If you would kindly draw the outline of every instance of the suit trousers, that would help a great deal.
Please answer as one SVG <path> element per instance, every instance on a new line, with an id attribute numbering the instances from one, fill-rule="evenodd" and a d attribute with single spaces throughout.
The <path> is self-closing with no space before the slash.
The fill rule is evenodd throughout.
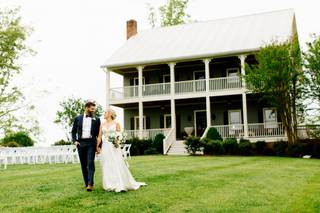
<path id="1" fill-rule="evenodd" d="M 80 143 L 81 144 L 77 146 L 80 160 L 83 177 L 86 186 L 95 184 L 94 183 L 94 179 L 95 165 L 94 159 L 95 161 L 96 145 L 96 140 L 92 139 L 83 139 L 79 140 Z"/>

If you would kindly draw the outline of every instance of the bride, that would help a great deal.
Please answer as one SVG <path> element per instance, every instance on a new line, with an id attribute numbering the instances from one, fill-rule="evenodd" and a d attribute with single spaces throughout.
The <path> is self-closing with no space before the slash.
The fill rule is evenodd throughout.
<path id="1" fill-rule="evenodd" d="M 97 142 L 97 153 L 100 153 L 101 158 L 102 180 L 104 190 L 109 191 L 122 192 L 120 191 L 137 190 L 141 186 L 147 184 L 140 182 L 136 182 L 127 166 L 120 147 L 118 145 L 117 149 L 114 144 L 108 141 L 108 136 L 111 133 L 120 133 L 120 125 L 115 121 L 116 115 L 115 111 L 111 109 L 107 109 L 104 114 L 105 122 L 101 123 L 100 131 Z M 102 142 L 102 146 L 100 150 L 101 141 Z"/>

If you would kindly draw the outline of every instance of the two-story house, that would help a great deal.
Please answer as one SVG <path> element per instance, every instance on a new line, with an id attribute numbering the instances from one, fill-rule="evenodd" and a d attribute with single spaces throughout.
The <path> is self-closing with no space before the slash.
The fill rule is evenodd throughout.
<path id="1" fill-rule="evenodd" d="M 191 134 L 201 137 L 209 127 L 215 127 L 223 137 L 248 138 L 252 141 L 262 140 L 271 141 L 285 139 L 285 132 L 274 108 L 261 100 L 260 94 L 252 94 L 246 88 L 245 82 L 240 78 L 240 74 L 245 76 L 245 63 L 256 63 L 254 55 L 262 46 L 274 40 L 285 41 L 297 33 L 294 10 L 282 10 L 272 12 L 193 23 L 152 29 L 140 32 L 137 29 L 137 23 L 134 19 L 127 22 L 127 41 L 102 65 L 107 77 L 107 104 L 124 108 L 124 127 L 131 136 L 152 137 L 158 133 L 163 133 L 166 137 L 164 141 L 164 153 L 173 153 L 178 154 L 184 152 L 182 141 L 186 135 Z M 123 85 L 118 88 L 110 88 L 110 72 L 114 72 L 123 76 Z"/>

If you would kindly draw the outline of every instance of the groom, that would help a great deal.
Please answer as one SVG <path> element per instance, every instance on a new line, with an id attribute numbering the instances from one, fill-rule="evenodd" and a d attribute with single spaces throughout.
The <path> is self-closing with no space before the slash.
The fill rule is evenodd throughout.
<path id="1" fill-rule="evenodd" d="M 100 126 L 100 119 L 94 116 L 95 108 L 95 103 L 90 101 L 85 104 L 85 111 L 83 115 L 80 115 L 75 118 L 72 130 L 72 139 L 78 150 L 81 166 L 83 176 L 86 187 L 88 192 L 90 192 L 93 190 L 94 178 L 95 166 L 94 162 L 96 149 L 97 138 L 99 134 Z"/>

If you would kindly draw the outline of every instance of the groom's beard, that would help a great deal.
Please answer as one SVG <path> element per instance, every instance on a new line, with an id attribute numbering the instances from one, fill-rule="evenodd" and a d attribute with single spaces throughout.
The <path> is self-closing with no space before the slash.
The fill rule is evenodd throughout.
<path id="1" fill-rule="evenodd" d="M 86 114 L 91 117 L 93 117 L 94 113 L 95 112 L 87 112 Z"/>

